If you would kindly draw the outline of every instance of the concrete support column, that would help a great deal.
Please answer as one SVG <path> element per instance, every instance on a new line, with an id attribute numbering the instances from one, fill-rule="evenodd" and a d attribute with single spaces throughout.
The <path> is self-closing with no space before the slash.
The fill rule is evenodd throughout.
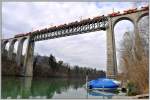
<path id="1" fill-rule="evenodd" d="M 108 78 L 116 78 L 117 76 L 117 65 L 116 54 L 115 43 L 115 39 L 114 30 L 112 25 L 113 25 L 111 20 L 109 17 L 109 25 L 107 31 L 107 74 L 106 74 Z"/>
<path id="2" fill-rule="evenodd" d="M 21 57 L 22 55 L 23 43 L 24 42 L 21 38 L 18 42 L 17 57 L 16 58 L 17 65 L 22 67 L 21 64 Z"/>
<path id="3" fill-rule="evenodd" d="M 23 73 L 23 76 L 32 76 L 33 74 L 33 67 L 34 53 L 34 42 L 31 42 L 30 39 L 32 37 L 29 37 L 27 46 L 26 53 L 24 61 L 23 71 L 22 75 Z"/>
<path id="4" fill-rule="evenodd" d="M 8 57 L 11 61 L 12 59 L 13 52 L 14 46 L 14 41 L 13 39 L 10 43 L 8 51 Z"/>

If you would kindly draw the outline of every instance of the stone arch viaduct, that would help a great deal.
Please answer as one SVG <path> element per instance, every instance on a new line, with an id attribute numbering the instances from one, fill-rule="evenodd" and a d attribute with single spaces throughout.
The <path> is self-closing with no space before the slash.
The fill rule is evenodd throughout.
<path id="1" fill-rule="evenodd" d="M 112 78 L 116 78 L 117 76 L 117 69 L 116 52 L 115 43 L 114 28 L 117 22 L 121 21 L 122 20 L 128 20 L 132 22 L 134 26 L 134 30 L 136 35 L 138 32 L 138 22 L 141 18 L 145 16 L 149 16 L 149 7 L 146 8 L 142 8 L 128 13 L 124 13 L 114 16 L 99 16 L 92 19 L 83 20 L 79 22 L 78 21 L 67 24 L 61 25 L 40 30 L 39 32 L 39 30 L 32 32 L 30 32 L 25 35 L 8 39 L 2 39 L 2 43 L 1 50 L 2 54 L 4 53 L 6 45 L 8 42 L 10 43 L 8 51 L 8 58 L 11 59 L 12 59 L 12 55 L 14 47 L 15 42 L 18 41 L 18 45 L 17 54 L 16 60 L 18 65 L 22 67 L 22 70 L 21 75 L 24 76 L 32 76 L 33 74 L 33 63 L 34 45 L 36 41 L 40 41 L 44 40 L 57 38 L 74 35 L 86 33 L 95 31 L 106 30 L 107 32 L 107 74 L 106 72 L 107 77 Z M 23 65 L 21 66 L 21 58 L 23 46 L 23 44 L 26 39 L 27 39 L 27 46 L 24 61 Z"/>

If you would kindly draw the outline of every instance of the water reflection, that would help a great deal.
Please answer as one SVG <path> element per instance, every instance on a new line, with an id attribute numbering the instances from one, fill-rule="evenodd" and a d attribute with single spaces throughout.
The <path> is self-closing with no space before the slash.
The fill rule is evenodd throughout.
<path id="1" fill-rule="evenodd" d="M 56 95 L 61 94 L 63 93 L 61 92 L 67 92 L 67 90 L 71 88 L 75 90 L 76 90 L 81 87 L 82 87 L 85 82 L 82 80 L 76 79 L 78 80 L 72 79 L 63 79 L 49 78 L 41 79 L 37 78 L 33 79 L 30 77 L 22 78 L 24 77 L 2 77 L 2 98 L 14 98 L 12 99 L 19 98 L 41 98 L 39 97 L 48 98 L 53 98 L 54 94 Z"/>
<path id="2" fill-rule="evenodd" d="M 117 94 L 101 91 L 95 90 L 91 90 L 93 91 L 88 91 L 89 95 L 94 96 L 102 97 L 104 99 L 105 98 L 110 99 Z"/>
<path id="3" fill-rule="evenodd" d="M 80 79 L 76 79 L 52 78 L 39 78 L 25 77 L 27 78 L 21 77 L 2 77 L 2 97 L 3 99 L 10 98 L 14 99 L 18 98 L 19 99 L 23 98 L 38 99 L 48 99 L 52 98 L 63 99 L 73 98 L 78 99 L 95 98 L 99 99 L 110 98 L 117 94 L 110 93 L 107 93 L 103 91 L 87 91 L 87 89 L 85 89 L 85 80 Z"/>

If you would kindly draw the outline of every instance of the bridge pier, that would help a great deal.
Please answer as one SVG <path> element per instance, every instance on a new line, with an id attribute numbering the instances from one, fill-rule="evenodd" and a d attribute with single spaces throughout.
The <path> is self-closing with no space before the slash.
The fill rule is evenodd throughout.
<path id="1" fill-rule="evenodd" d="M 22 67 L 21 65 L 22 57 L 22 53 L 24 40 L 27 38 L 22 38 L 18 41 L 18 45 L 17 54 L 16 61 L 18 66 Z"/>
<path id="2" fill-rule="evenodd" d="M 111 19 L 109 18 L 108 22 L 109 24 L 108 23 L 107 34 L 107 73 L 106 74 L 107 78 L 113 78 L 113 79 L 117 77 L 117 63 L 116 56 L 116 52 L 115 48 L 116 50 L 115 45 L 115 38 L 113 26 Z"/>
<path id="3" fill-rule="evenodd" d="M 16 61 L 18 66 L 22 65 L 21 64 L 21 59 L 23 46 L 23 42 L 20 40 L 19 39 L 18 45 L 17 54 Z"/>
<path id="4" fill-rule="evenodd" d="M 34 42 L 31 42 L 30 39 L 30 35 L 28 40 L 26 52 L 24 61 L 23 70 L 22 69 L 23 73 L 22 71 L 22 76 L 33 76 L 33 67 L 34 53 Z"/>

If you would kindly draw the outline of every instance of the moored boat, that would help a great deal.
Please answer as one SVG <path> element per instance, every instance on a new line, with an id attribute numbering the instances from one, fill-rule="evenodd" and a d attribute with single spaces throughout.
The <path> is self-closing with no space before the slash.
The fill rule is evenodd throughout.
<path id="1" fill-rule="evenodd" d="M 99 79 L 89 81 L 87 84 L 88 88 L 91 89 L 105 90 L 113 90 L 117 89 L 120 85 L 120 82 L 116 80 L 112 79 L 104 78 L 97 78 Z"/>

